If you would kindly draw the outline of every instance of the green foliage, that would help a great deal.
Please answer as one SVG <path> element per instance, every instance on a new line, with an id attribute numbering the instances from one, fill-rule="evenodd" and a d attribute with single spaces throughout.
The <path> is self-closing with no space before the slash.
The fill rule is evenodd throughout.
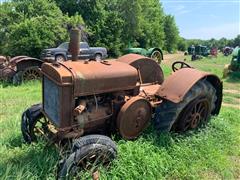
<path id="1" fill-rule="evenodd" d="M 186 42 L 188 46 L 195 45 L 203 45 L 207 46 L 211 48 L 212 47 L 216 47 L 221 50 L 225 47 L 228 46 L 233 47 L 240 46 L 240 36 L 239 34 L 236 38 L 232 39 L 220 38 L 222 39 L 217 40 L 213 38 L 209 40 L 205 40 L 195 39 L 186 40 Z"/>
<path id="2" fill-rule="evenodd" d="M 179 35 L 177 34 L 179 34 L 178 29 L 175 22 L 174 17 L 170 15 L 166 15 L 164 18 L 164 24 L 165 40 L 165 48 L 168 52 L 172 52 L 172 51 L 176 50 L 177 46 L 178 39 Z"/>
<path id="3" fill-rule="evenodd" d="M 178 50 L 182 51 L 186 51 L 188 47 L 187 48 L 187 43 L 185 39 L 180 37 L 178 40 L 177 47 Z"/>
<path id="4" fill-rule="evenodd" d="M 164 36 L 165 36 L 163 28 L 164 24 L 164 13 L 161 4 L 158 0 L 142 0 L 140 1 L 141 9 L 141 16 L 140 22 L 141 32 L 141 36 L 136 39 L 139 44 L 139 47 L 150 48 L 154 47 L 158 47 L 163 49 L 164 45 Z"/>
<path id="5" fill-rule="evenodd" d="M 55 0 L 63 12 L 71 15 L 77 12 L 82 16 L 89 30 L 89 41 L 91 45 L 98 46 L 106 46 L 109 51 L 110 56 L 118 56 L 125 47 L 126 49 L 129 45 L 133 47 L 140 47 L 144 48 L 157 47 L 163 48 L 164 44 L 164 33 L 163 29 L 164 13 L 161 4 L 158 0 L 91 0 L 93 1 L 85 0 L 78 1 L 71 0 L 67 2 L 63 0 Z"/>
<path id="6" fill-rule="evenodd" d="M 0 37 L 2 37 L 2 40 L 0 44 L 0 53 L 2 54 L 14 56 L 19 55 L 27 55 L 35 57 L 39 57 L 41 51 L 45 48 L 52 47 L 67 40 L 68 36 L 67 26 L 72 24 L 72 26 L 76 26 L 78 24 L 83 24 L 82 18 L 78 15 L 72 16 L 70 19 L 67 15 L 63 15 L 61 11 L 58 7 L 53 1 L 49 0 L 16 0 L 12 2 L 4 3 L 0 6 L 1 13 L 0 22 L 0 29 L 3 29 L 0 32 Z"/>
<path id="7" fill-rule="evenodd" d="M 121 18 L 124 20 L 123 29 L 123 33 L 124 31 L 123 37 L 125 44 L 130 43 L 134 46 L 138 45 L 138 42 L 136 45 L 136 38 L 140 36 L 141 32 L 141 22 L 142 20 L 141 15 L 142 8 L 139 0 L 121 0 L 119 6 Z"/>

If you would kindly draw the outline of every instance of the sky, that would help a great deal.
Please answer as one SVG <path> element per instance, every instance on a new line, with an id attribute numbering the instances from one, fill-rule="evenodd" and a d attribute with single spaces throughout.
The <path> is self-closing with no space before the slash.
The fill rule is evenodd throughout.
<path id="1" fill-rule="evenodd" d="M 212 38 L 219 39 L 223 37 L 230 39 L 235 38 L 240 32 L 240 0 L 161 0 L 165 13 L 173 15 L 175 17 L 176 23 L 179 28 L 180 34 L 183 37 L 187 39 L 210 39 Z"/>

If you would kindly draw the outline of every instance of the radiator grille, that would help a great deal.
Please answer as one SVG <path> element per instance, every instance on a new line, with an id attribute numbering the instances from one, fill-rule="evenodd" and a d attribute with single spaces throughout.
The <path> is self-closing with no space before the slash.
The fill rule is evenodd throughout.
<path id="1" fill-rule="evenodd" d="M 50 80 L 49 80 L 45 75 L 43 80 L 44 82 L 44 97 L 43 101 L 44 107 L 44 111 L 53 122 L 55 125 L 59 126 L 60 122 L 60 106 L 59 102 L 60 98 L 60 92 L 59 88 L 54 82 Z"/>

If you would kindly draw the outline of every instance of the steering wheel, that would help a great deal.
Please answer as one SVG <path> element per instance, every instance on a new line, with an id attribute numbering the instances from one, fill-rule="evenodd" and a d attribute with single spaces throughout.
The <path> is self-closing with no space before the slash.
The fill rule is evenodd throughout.
<path id="1" fill-rule="evenodd" d="M 172 70 L 175 72 L 180 69 L 185 68 L 193 68 L 191 66 L 186 63 L 182 61 L 177 61 L 173 63 L 172 66 Z"/>

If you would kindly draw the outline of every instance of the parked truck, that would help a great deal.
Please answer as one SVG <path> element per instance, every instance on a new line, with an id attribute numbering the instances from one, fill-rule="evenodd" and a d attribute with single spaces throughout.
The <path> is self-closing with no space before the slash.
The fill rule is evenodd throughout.
<path id="1" fill-rule="evenodd" d="M 41 53 L 41 59 L 47 61 L 51 61 L 51 62 L 55 61 L 59 62 L 63 62 L 72 58 L 72 56 L 69 52 L 69 43 L 67 42 L 65 42 L 61 44 L 56 48 L 44 49 Z M 100 60 L 106 59 L 108 57 L 107 50 L 106 48 L 100 47 L 90 47 L 87 42 L 80 42 L 79 46 L 80 48 L 79 52 L 80 50 L 79 56 L 78 54 L 79 59 L 83 60 L 87 59 L 99 61 Z"/>

